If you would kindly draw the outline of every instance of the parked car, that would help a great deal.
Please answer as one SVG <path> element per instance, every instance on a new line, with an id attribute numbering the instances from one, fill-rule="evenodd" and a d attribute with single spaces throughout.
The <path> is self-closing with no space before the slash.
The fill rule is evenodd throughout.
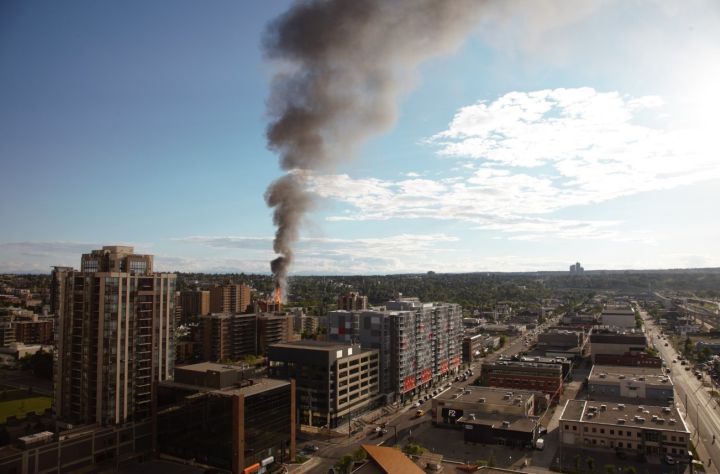
<path id="1" fill-rule="evenodd" d="M 666 464 L 671 465 L 677 464 L 676 463 L 676 461 L 672 456 L 668 455 L 667 454 L 663 460 Z"/>
<path id="2" fill-rule="evenodd" d="M 317 452 L 319 449 L 320 448 L 316 445 L 308 445 L 304 447 L 304 451 L 310 453 Z"/>

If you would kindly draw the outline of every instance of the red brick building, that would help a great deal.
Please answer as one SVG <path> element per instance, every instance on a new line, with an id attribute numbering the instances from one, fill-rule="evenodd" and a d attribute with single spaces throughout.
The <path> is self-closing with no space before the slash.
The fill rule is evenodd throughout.
<path id="1" fill-rule="evenodd" d="M 534 362 L 502 361 L 485 363 L 482 365 L 481 380 L 482 385 L 488 386 L 522 390 L 539 391 L 549 395 L 551 400 L 557 400 L 562 393 L 563 383 L 562 365 Z"/>

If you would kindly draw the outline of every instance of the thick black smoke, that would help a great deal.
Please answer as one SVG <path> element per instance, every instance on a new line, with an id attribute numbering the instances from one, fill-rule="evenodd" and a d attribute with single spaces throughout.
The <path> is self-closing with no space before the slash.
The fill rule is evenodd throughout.
<path id="1" fill-rule="evenodd" d="M 271 184 L 266 193 L 267 204 L 274 209 L 274 222 L 277 226 L 273 250 L 280 255 L 270 266 L 280 286 L 285 287 L 288 268 L 293 259 L 292 247 L 299 237 L 299 227 L 312 202 L 303 182 L 309 172 L 332 169 L 337 163 L 350 160 L 358 146 L 371 136 L 390 128 L 396 120 L 398 95 L 408 86 L 416 66 L 424 60 L 455 49 L 479 18 L 483 0 L 315 0 L 295 2 L 291 9 L 268 25 L 263 45 L 269 58 L 282 61 L 282 71 L 275 76 L 268 108 L 273 121 L 267 131 L 269 148 L 279 153 L 281 166 L 288 174 Z"/>

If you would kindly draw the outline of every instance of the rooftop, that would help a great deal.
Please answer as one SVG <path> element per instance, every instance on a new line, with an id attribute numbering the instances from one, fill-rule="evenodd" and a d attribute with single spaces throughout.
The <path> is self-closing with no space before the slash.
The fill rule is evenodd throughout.
<path id="1" fill-rule="evenodd" d="M 601 365 L 595 364 L 592 369 L 588 379 L 590 383 L 614 382 L 618 382 L 622 380 L 631 380 L 642 381 L 649 383 L 672 385 L 670 378 L 664 373 L 662 367 L 626 366 L 621 366 Z"/>
<path id="2" fill-rule="evenodd" d="M 474 403 L 500 404 L 510 406 L 516 404 L 516 400 L 520 397 L 521 402 L 526 402 L 529 398 L 534 396 L 535 392 L 525 391 L 511 390 L 503 388 L 472 386 L 469 385 L 462 390 L 452 388 L 443 392 L 434 399 L 440 401 L 447 401 L 458 400 L 467 403 Z M 484 398 L 484 402 L 479 401 Z"/>
<path id="3" fill-rule="evenodd" d="M 250 384 L 243 386 L 236 386 L 220 389 L 210 388 L 194 385 L 185 384 L 174 382 L 160 382 L 161 385 L 167 387 L 176 387 L 180 389 L 193 390 L 200 392 L 216 394 L 227 396 L 239 395 L 241 394 L 247 397 L 269 390 L 290 385 L 290 381 L 275 379 L 261 378 L 255 379 L 247 379 L 242 382 L 249 382 Z"/>
<path id="4" fill-rule="evenodd" d="M 411 474 L 416 473 L 421 474 L 425 473 L 404 454 L 399 449 L 388 447 L 378 446 L 370 444 L 365 444 L 361 446 L 368 453 L 368 458 L 379 466 L 385 473 L 399 473 L 399 472 Z"/>
<path id="5" fill-rule="evenodd" d="M 194 364 L 180 366 L 176 366 L 176 370 L 183 370 L 204 373 L 208 371 L 223 372 L 237 371 L 241 371 L 242 368 L 230 365 L 210 362 L 202 362 Z"/>
<path id="6" fill-rule="evenodd" d="M 474 425 L 489 426 L 495 429 L 505 429 L 515 431 L 520 431 L 529 432 L 534 430 L 539 421 L 539 417 L 529 416 L 521 416 L 498 413 L 496 414 L 488 413 L 468 414 L 466 413 L 457 420 L 457 422 L 466 425 Z"/>
<path id="7" fill-rule="evenodd" d="M 495 368 L 499 367 L 518 368 L 536 368 L 548 370 L 555 370 L 559 373 L 563 372 L 562 371 L 562 366 L 557 363 L 529 362 L 514 361 L 508 360 L 499 360 L 501 361 L 490 362 L 486 362 L 482 364 L 483 368 L 487 367 L 491 367 Z"/>
<path id="8" fill-rule="evenodd" d="M 346 349 L 351 347 L 354 349 L 358 346 L 347 343 L 315 340 L 310 339 L 306 339 L 301 341 L 295 341 L 273 344 L 272 347 L 295 349 L 300 349 L 322 351 L 329 351 Z"/>
<path id="9" fill-rule="evenodd" d="M 568 400 L 561 416 L 560 420 L 587 422 L 623 426 L 629 426 L 641 428 L 674 431 L 689 432 L 681 415 L 674 406 L 668 407 L 614 403 L 606 403 L 594 401 L 574 400 Z"/>

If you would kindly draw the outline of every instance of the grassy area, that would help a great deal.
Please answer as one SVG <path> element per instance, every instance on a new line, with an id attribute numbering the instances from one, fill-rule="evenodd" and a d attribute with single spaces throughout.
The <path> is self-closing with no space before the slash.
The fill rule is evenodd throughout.
<path id="1" fill-rule="evenodd" d="M 8 401 L 0 401 L 0 423 L 5 423 L 8 417 L 13 416 L 13 415 L 19 419 L 24 418 L 28 412 L 34 411 L 37 415 L 51 407 L 51 398 L 40 396 Z"/>

